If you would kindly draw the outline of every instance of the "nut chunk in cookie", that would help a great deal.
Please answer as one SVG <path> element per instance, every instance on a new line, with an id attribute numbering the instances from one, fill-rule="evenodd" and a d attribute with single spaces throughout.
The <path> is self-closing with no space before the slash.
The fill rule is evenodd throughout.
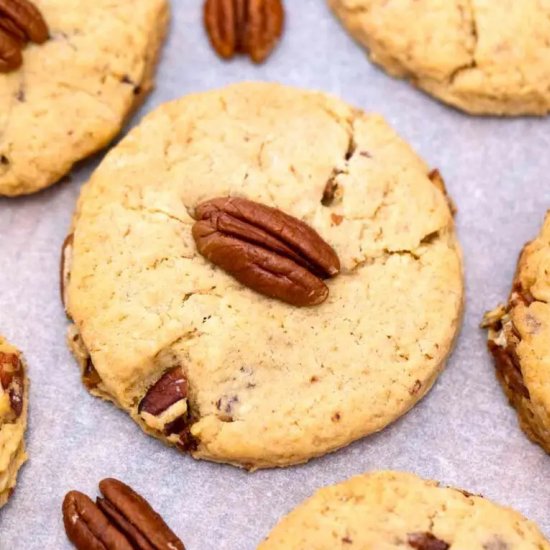
<path id="1" fill-rule="evenodd" d="M 28 381 L 26 375 L 26 367 L 21 353 L 0 336 L 0 507 L 5 504 L 15 488 L 17 475 L 20 468 L 26 460 L 24 437 L 27 423 L 28 391 Z"/>
<path id="2" fill-rule="evenodd" d="M 526 245 L 521 253 L 508 302 L 505 306 L 501 306 L 485 315 L 483 326 L 489 329 L 488 342 L 489 348 L 494 358 L 497 376 L 505 392 L 518 414 L 520 425 L 529 438 L 540 445 L 550 454 L 550 250 L 550 213 L 548 213 L 540 233 L 536 239 Z"/>
<path id="3" fill-rule="evenodd" d="M 441 486 L 437 482 L 425 480 L 409 473 L 380 471 L 354 477 L 342 483 L 321 489 L 280 521 L 257 550 L 301 550 L 305 549 L 328 550 L 348 548 L 362 550 L 450 550 L 454 548 L 468 550 L 550 550 L 550 545 L 536 525 L 512 509 L 506 508 L 466 491 Z"/>
<path id="4" fill-rule="evenodd" d="M 389 425 L 425 396 L 444 367 L 461 321 L 463 298 L 462 262 L 453 216 L 443 181 L 379 116 L 362 112 L 330 96 L 273 84 L 244 83 L 166 103 L 146 117 L 104 160 L 85 187 L 62 254 L 62 294 L 70 324 L 68 342 L 80 365 L 83 381 L 92 394 L 117 403 L 148 433 L 199 458 L 255 469 L 296 464 L 336 450 Z"/>

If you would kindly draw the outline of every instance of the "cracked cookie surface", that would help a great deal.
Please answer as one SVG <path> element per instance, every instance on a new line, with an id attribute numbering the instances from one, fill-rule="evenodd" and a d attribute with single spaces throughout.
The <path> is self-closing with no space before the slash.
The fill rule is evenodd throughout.
<path id="1" fill-rule="evenodd" d="M 392 549 L 413 550 L 548 550 L 550 546 L 535 524 L 513 510 L 493 503 L 479 496 L 457 489 L 442 487 L 437 482 L 424 480 L 409 473 L 383 471 L 357 476 L 337 485 L 324 488 L 300 505 L 279 523 L 257 550 L 298 549 L 322 550 L 327 549 L 388 550 Z"/>
<path id="2" fill-rule="evenodd" d="M 26 374 L 26 365 L 20 352 L 0 336 L 0 508 L 5 504 L 15 489 L 17 475 L 19 470 L 26 460 L 24 436 L 27 424 L 28 394 L 29 383 Z"/>
<path id="3" fill-rule="evenodd" d="M 73 164 L 104 147 L 118 134 L 130 113 L 137 107 L 152 87 L 155 64 L 167 28 L 168 6 L 166 0 L 119 1 L 101 0 L 90 2 L 83 0 L 34 0 L 50 27 L 50 39 L 42 45 L 29 45 L 24 52 L 24 63 L 21 69 L 0 76 L 0 195 L 12 196 L 32 193 L 55 183 L 69 172 Z"/>
<path id="4" fill-rule="evenodd" d="M 379 116 L 362 113 L 331 97 L 271 84 L 248 83 L 187 97 L 160 107 L 110 152 L 84 188 L 74 217 L 70 250 L 65 253 L 65 303 L 73 324 L 69 330 L 69 343 L 81 365 L 86 384 L 94 393 L 119 404 L 149 433 L 189 449 L 195 457 L 253 468 L 280 466 L 307 461 L 381 429 L 409 410 L 431 388 L 449 353 L 461 319 L 463 294 L 461 255 L 455 235 L 453 217 L 440 180 Z M 321 306 L 297 308 L 255 293 L 198 254 L 192 234 L 194 208 L 206 199 L 237 195 L 277 208 L 309 224 L 336 250 L 341 262 L 341 275 L 326 281 L 331 293 Z M 185 445 L 164 429 L 186 418 Z M 144 415 L 143 395 L 152 392 L 145 402 L 163 402 Z"/>
<path id="5" fill-rule="evenodd" d="M 410 80 L 417 86 L 445 102 L 472 114 L 520 115 L 524 114 L 545 115 L 550 111 L 550 3 L 546 0 L 499 1 L 489 0 L 328 0 L 329 4 L 352 35 L 368 49 L 371 59 L 392 75 Z"/>
<path id="6" fill-rule="evenodd" d="M 550 275 L 550 212 L 546 218 L 539 236 L 525 246 L 520 256 L 508 304 L 486 314 L 484 324 L 489 330 L 489 347 L 494 357 L 497 376 L 508 398 L 517 411 L 521 427 L 528 436 L 550 453 Z"/>

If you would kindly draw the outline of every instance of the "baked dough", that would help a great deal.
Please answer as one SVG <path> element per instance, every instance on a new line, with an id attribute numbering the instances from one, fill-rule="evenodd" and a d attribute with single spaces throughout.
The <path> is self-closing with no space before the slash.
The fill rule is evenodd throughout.
<path id="1" fill-rule="evenodd" d="M 514 510 L 497 505 L 479 496 L 460 490 L 442 487 L 437 482 L 424 480 L 412 474 L 388 471 L 371 473 L 355 477 L 337 485 L 324 488 L 300 505 L 279 523 L 257 550 L 333 550 L 337 549 L 378 550 L 548 550 L 550 545 L 535 525 Z"/>
<path id="2" fill-rule="evenodd" d="M 461 320 L 463 293 L 461 255 L 443 182 L 379 116 L 362 113 L 331 97 L 272 84 L 247 83 L 188 97 L 159 107 L 110 152 L 83 190 L 75 217 L 64 271 L 67 312 L 73 321 L 68 339 L 93 393 L 114 401 L 152 434 L 177 444 L 154 419 L 144 417 L 138 409 L 143 395 L 171 368 L 182 367 L 189 383 L 189 398 L 181 413 L 189 416 L 193 456 L 253 468 L 280 466 L 302 462 L 339 448 L 387 426 L 410 409 L 432 386 L 450 351 Z M 297 308 L 251 291 L 197 253 L 191 231 L 195 206 L 209 198 L 239 196 L 277 208 L 309 224 L 336 250 L 341 262 L 341 274 L 328 281 L 329 299 L 317 307 Z"/>
<path id="3" fill-rule="evenodd" d="M 139 105 L 153 86 L 153 72 L 168 22 L 168 5 L 166 0 L 93 0 L 33 0 L 42 13 L 49 27 L 51 38 L 42 45 L 30 44 L 24 49 L 24 63 L 20 69 L 7 74 L 0 74 L 0 195 L 12 196 L 32 193 L 54 184 L 69 172 L 74 164 L 104 147 L 118 134 L 131 112 Z"/>
<path id="4" fill-rule="evenodd" d="M 517 411 L 521 427 L 529 437 L 550 453 L 550 254 L 550 213 L 549 213 L 537 238 L 525 246 L 520 257 L 509 300 L 506 306 L 501 306 L 486 315 L 485 324 L 489 329 L 489 346 L 494 356 L 497 375 L 508 398 Z"/>
<path id="5" fill-rule="evenodd" d="M 371 59 L 393 76 L 405 78 L 442 101 L 472 114 L 517 115 L 546 115 L 550 109 L 550 2 L 535 0 L 328 0 L 331 7 L 357 41 L 368 49 Z"/>
<path id="6" fill-rule="evenodd" d="M 26 365 L 20 352 L 0 336 L 0 508 L 4 505 L 14 491 L 17 475 L 19 470 L 27 458 L 25 450 L 24 434 L 27 426 L 28 394 L 29 383 L 26 374 Z"/>

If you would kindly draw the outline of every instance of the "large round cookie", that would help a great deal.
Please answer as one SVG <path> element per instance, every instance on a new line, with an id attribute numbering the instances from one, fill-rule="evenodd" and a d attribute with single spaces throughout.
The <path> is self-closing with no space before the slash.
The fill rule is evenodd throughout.
<path id="1" fill-rule="evenodd" d="M 392 75 L 405 78 L 441 100 L 468 112 L 478 114 L 518 115 L 523 114 L 545 115 L 550 111 L 550 2 L 537 0 L 506 1 L 484 0 L 328 0 L 330 5 L 353 36 L 369 50 L 371 59 L 383 67 Z"/>
<path id="2" fill-rule="evenodd" d="M 65 250 L 64 276 L 67 313 L 73 320 L 69 341 L 82 366 L 85 384 L 96 394 L 112 400 L 129 413 L 147 431 L 192 451 L 193 456 L 252 468 L 289 465 L 326 453 L 383 428 L 410 409 L 431 387 L 445 363 L 460 322 L 463 293 L 460 251 L 455 237 L 453 219 L 441 179 L 427 167 L 379 116 L 364 114 L 331 97 L 270 84 L 251 83 L 187 97 L 158 108 L 109 154 L 83 190 Z M 337 251 L 342 273 L 329 281 L 329 300 L 315 307 L 297 308 L 259 294 L 242 285 L 198 254 L 192 234 L 194 208 L 204 200 L 232 195 L 244 197 L 277 208 L 309 224 Z M 170 398 L 161 406 L 142 399 L 159 379 L 153 394 L 181 390 L 179 402 L 160 417 Z M 189 387 L 178 386 L 174 369 L 181 369 Z"/>
<path id="3" fill-rule="evenodd" d="M 10 196 L 31 193 L 53 184 L 69 172 L 73 164 L 107 145 L 120 130 L 128 116 L 152 87 L 154 67 L 166 28 L 168 17 L 167 0 L 94 0 L 34 0 L 50 28 L 50 39 L 42 45 L 29 45 L 24 51 L 24 62 L 20 69 L 0 76 L 0 195 Z"/>
<path id="4" fill-rule="evenodd" d="M 520 257 L 508 305 L 500 307 L 486 315 L 485 324 L 489 329 L 489 347 L 494 357 L 497 375 L 511 403 L 517 410 L 521 426 L 529 437 L 550 453 L 550 250 L 550 214 L 548 214 L 540 234 L 535 240 L 525 246 Z"/>
<path id="5" fill-rule="evenodd" d="M 456 489 L 440 487 L 437 482 L 424 480 L 411 474 L 396 472 L 376 472 L 352 478 L 340 484 L 322 489 L 299 506 L 280 522 L 265 541 L 259 546 L 259 550 L 332 550 L 336 549 L 383 550 L 397 549 L 408 550 L 548 550 L 550 546 L 535 524 L 513 510 L 495 504 L 481 497 Z"/>
<path id="6" fill-rule="evenodd" d="M 27 424 L 28 394 L 28 382 L 24 360 L 19 351 L 9 344 L 5 339 L 0 336 L 0 507 L 5 504 L 15 488 L 17 474 L 20 468 L 27 458 L 25 450 L 24 435 Z"/>

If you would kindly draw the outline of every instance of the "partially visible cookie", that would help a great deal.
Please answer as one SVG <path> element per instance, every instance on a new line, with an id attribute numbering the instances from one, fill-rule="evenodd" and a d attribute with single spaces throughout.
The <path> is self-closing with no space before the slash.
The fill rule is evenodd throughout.
<path id="1" fill-rule="evenodd" d="M 400 549 L 405 550 L 548 550 L 550 545 L 535 525 L 514 510 L 497 505 L 479 496 L 457 489 L 441 487 L 437 482 L 423 480 L 413 474 L 385 471 L 357 476 L 337 485 L 324 488 L 300 505 L 279 523 L 264 542 L 260 544 L 259 550 L 332 550 L 337 549 L 382 550 Z"/>
<path id="2" fill-rule="evenodd" d="M 521 253 L 511 293 L 507 304 L 485 315 L 484 326 L 489 327 L 489 348 L 493 354 L 498 378 L 512 405 L 516 408 L 521 426 L 530 439 L 539 444 L 550 454 L 550 212 L 546 218 L 540 235 L 533 241 L 526 245 Z"/>
<path id="3" fill-rule="evenodd" d="M 118 0 L 96 0 L 92 2 L 85 0 L 34 0 L 49 27 L 50 39 L 41 45 L 31 44 L 23 51 L 24 61 L 20 69 L 0 76 L 0 195 L 11 196 L 32 193 L 53 184 L 69 172 L 73 164 L 104 147 L 118 134 L 129 115 L 152 88 L 154 67 L 167 28 L 168 6 L 167 0 Z"/>
<path id="4" fill-rule="evenodd" d="M 503 2 L 488 0 L 328 0 L 329 4 L 352 35 L 369 50 L 370 58 L 392 75 L 408 79 L 420 88 L 447 103 L 472 114 L 519 115 L 525 114 L 544 115 L 550 111 L 550 3 L 537 0 L 527 0 Z"/>
<path id="5" fill-rule="evenodd" d="M 26 374 L 26 365 L 20 352 L 0 336 L 0 507 L 5 504 L 13 491 L 16 484 L 16 479 L 18 471 L 27 458 L 25 450 L 24 435 L 27 423 L 28 393 L 29 384 Z"/>

